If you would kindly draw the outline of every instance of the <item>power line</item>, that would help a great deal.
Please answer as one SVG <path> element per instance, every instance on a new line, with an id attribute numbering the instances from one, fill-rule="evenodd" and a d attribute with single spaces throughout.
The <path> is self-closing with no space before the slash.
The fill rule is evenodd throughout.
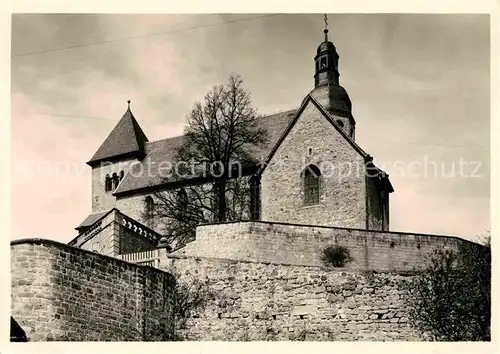
<path id="1" fill-rule="evenodd" d="M 446 148 L 465 148 L 473 150 L 484 150 L 484 151 L 488 150 L 487 148 L 475 147 L 463 146 L 465 145 L 452 144 L 442 145 L 444 144 L 423 143 L 415 141 L 396 141 L 384 140 L 384 143 L 388 143 L 396 145 L 402 145 L 406 144 L 415 145 L 423 147 L 426 146 L 430 146 Z M 69 118 L 86 119 L 106 121 L 113 122 L 118 122 L 118 120 L 105 118 L 84 116 L 54 113 L 44 112 L 31 111 L 23 110 L 23 112 L 31 114 L 35 114 L 53 116 Z"/>
<path id="2" fill-rule="evenodd" d="M 186 31 L 203 28 L 206 28 L 241 22 L 248 21 L 256 19 L 270 17 L 279 15 L 281 14 L 267 14 L 269 15 L 264 15 L 241 19 L 233 20 L 226 21 L 213 24 L 203 25 L 183 28 L 141 35 L 102 41 L 84 44 L 73 45 L 64 47 L 42 50 L 37 51 L 14 54 L 11 56 L 17 57 L 33 55 L 72 49 L 99 45 L 109 43 L 120 42 L 122 41 L 138 39 L 146 37 L 162 35 L 181 32 Z"/>
<path id="3" fill-rule="evenodd" d="M 88 119 L 106 121 L 112 121 L 117 122 L 117 120 L 115 119 L 111 119 L 99 117 L 95 117 L 83 116 L 73 115 L 54 113 L 44 112 L 40 112 L 23 110 L 22 112 L 32 114 L 55 116 L 73 118 Z"/>

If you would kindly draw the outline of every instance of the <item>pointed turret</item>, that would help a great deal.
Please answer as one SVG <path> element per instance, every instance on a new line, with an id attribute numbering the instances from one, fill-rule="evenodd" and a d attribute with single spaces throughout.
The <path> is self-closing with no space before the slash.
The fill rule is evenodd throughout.
<path id="1" fill-rule="evenodd" d="M 130 110 L 130 101 L 128 101 L 128 108 L 124 115 L 99 148 L 92 158 L 86 163 L 91 166 L 104 161 L 115 161 L 122 158 L 133 157 L 142 158 L 144 155 L 144 151 L 145 143 L 149 141 Z"/>

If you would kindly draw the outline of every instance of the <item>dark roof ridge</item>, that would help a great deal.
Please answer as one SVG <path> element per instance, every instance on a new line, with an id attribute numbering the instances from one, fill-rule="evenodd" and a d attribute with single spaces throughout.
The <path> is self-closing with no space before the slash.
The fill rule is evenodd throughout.
<path id="1" fill-rule="evenodd" d="M 285 114 L 294 112 L 298 110 L 298 108 L 293 108 L 295 109 L 281 110 L 271 114 L 261 114 L 261 115 L 260 119 L 264 119 L 270 117 L 282 114 Z M 153 144 L 171 139 L 173 139 L 185 137 L 185 134 L 179 134 L 162 139 L 150 141 L 148 141 L 144 142 L 148 145 Z"/>

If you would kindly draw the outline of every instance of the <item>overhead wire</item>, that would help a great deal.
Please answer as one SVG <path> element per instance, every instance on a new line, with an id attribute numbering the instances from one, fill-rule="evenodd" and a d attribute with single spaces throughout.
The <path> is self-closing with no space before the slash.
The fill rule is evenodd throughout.
<path id="1" fill-rule="evenodd" d="M 193 30 L 197 29 L 206 28 L 230 24 L 264 18 L 280 15 L 281 14 L 266 14 L 268 15 L 263 15 L 233 20 L 225 21 L 217 23 L 204 25 L 200 25 L 182 28 L 178 29 L 174 29 L 165 31 L 152 33 L 148 33 L 140 35 L 100 41 L 96 42 L 79 44 L 56 48 L 47 49 L 29 52 L 22 53 L 12 54 L 13 57 L 18 57 L 34 55 L 52 52 L 74 49 L 79 48 L 99 45 L 118 42 L 139 39 L 153 36 L 157 36 Z"/>

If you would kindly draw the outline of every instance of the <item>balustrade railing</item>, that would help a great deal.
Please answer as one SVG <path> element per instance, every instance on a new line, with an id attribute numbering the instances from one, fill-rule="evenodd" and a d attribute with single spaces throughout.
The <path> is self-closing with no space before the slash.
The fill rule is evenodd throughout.
<path id="1" fill-rule="evenodd" d="M 147 238 L 152 241 L 156 244 L 159 240 L 159 235 L 150 229 L 141 224 L 134 220 L 122 214 L 122 220 L 121 222 L 123 226 L 140 235 Z"/>
<path id="2" fill-rule="evenodd" d="M 158 268 L 159 264 L 160 254 L 160 249 L 155 249 L 153 250 L 149 250 L 140 252 L 125 254 L 118 255 L 117 257 L 125 261 L 142 265 L 146 265 Z"/>

